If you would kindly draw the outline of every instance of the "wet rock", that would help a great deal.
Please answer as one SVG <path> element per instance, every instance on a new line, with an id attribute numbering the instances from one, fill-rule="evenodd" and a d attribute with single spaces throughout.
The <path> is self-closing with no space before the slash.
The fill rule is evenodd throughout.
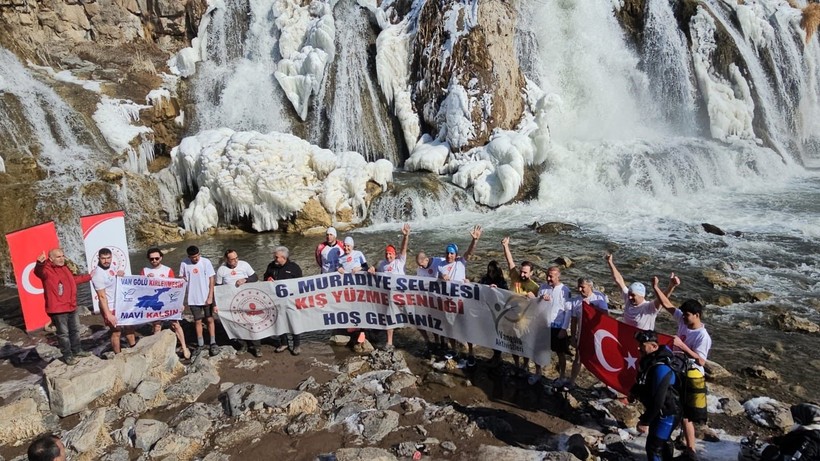
<path id="1" fill-rule="evenodd" d="M 711 284 L 713 288 L 732 288 L 737 286 L 737 281 L 733 280 L 726 274 L 718 271 L 714 269 L 703 269 L 702 274 L 706 281 Z"/>
<path id="2" fill-rule="evenodd" d="M 785 312 L 777 315 L 772 319 L 774 326 L 782 331 L 790 332 L 813 333 L 820 332 L 820 325 L 817 324 L 805 318 L 796 316 L 789 312 Z"/>
<path id="3" fill-rule="evenodd" d="M 581 434 L 572 434 L 567 441 L 567 451 L 579 459 L 583 461 L 588 460 L 591 456 L 590 450 L 587 446 L 586 442 L 584 438 Z"/>
<path id="4" fill-rule="evenodd" d="M 38 410 L 38 404 L 33 398 L 22 398 L 0 407 L 0 446 L 15 446 L 25 441 L 42 433 L 46 430 L 42 414 Z"/>
<path id="5" fill-rule="evenodd" d="M 720 236 L 723 236 L 727 234 L 723 231 L 723 230 L 716 226 L 708 223 L 702 223 L 702 226 L 704 230 L 708 233 Z"/>
<path id="6" fill-rule="evenodd" d="M 79 453 L 98 453 L 112 442 L 105 425 L 105 418 L 106 412 L 105 408 L 98 408 L 85 417 L 81 422 L 67 433 L 63 439 L 65 446 Z"/>
<path id="7" fill-rule="evenodd" d="M 722 411 L 729 416 L 737 416 L 744 413 L 745 411 L 744 407 L 740 403 L 739 401 L 731 398 L 724 397 L 719 399 L 720 405 Z"/>
<path id="8" fill-rule="evenodd" d="M 374 410 L 372 411 L 364 411 L 360 413 L 356 419 L 355 426 L 355 431 L 361 434 L 369 443 L 377 443 L 398 427 L 399 414 L 394 411 L 388 410 Z"/>
<path id="9" fill-rule="evenodd" d="M 752 366 L 743 368 L 743 373 L 747 376 L 766 380 L 775 382 L 779 382 L 780 378 L 778 374 L 771 370 L 764 367 L 757 365 Z"/>
<path id="10" fill-rule="evenodd" d="M 427 383 L 438 384 L 450 388 L 456 387 L 457 385 L 455 381 L 451 375 L 442 373 L 434 372 L 429 372 L 425 377 L 424 381 Z"/>
<path id="11" fill-rule="evenodd" d="M 541 234 L 558 234 L 560 233 L 578 230 L 581 229 L 577 226 L 572 224 L 567 223 L 555 222 L 550 222 L 543 224 L 535 222 L 529 226 L 532 229 Z"/>
<path id="12" fill-rule="evenodd" d="M 561 256 L 552 261 L 554 262 L 553 263 L 561 267 L 566 268 L 571 268 L 574 264 L 573 260 L 570 258 L 566 256 Z"/>
<path id="13" fill-rule="evenodd" d="M 127 393 L 120 398 L 118 405 L 119 408 L 126 413 L 135 414 L 141 414 L 147 410 L 147 406 L 144 398 L 135 393 Z"/>
<path id="14" fill-rule="evenodd" d="M 765 301 L 771 298 L 772 298 L 773 294 L 769 292 L 763 291 L 758 291 L 756 292 L 752 292 L 749 294 L 754 301 L 758 302 Z"/>
<path id="15" fill-rule="evenodd" d="M 725 307 L 734 304 L 734 300 L 729 296 L 725 295 L 718 295 L 718 296 L 715 301 L 716 306 Z"/>
<path id="16" fill-rule="evenodd" d="M 237 416 L 252 408 L 266 408 L 283 409 L 289 416 L 305 413 L 315 413 L 318 409 L 318 401 L 312 394 L 295 390 L 279 389 L 257 384 L 244 383 L 233 386 L 224 394 L 225 412 L 231 416 Z"/>
<path id="17" fill-rule="evenodd" d="M 766 397 L 759 397 L 746 401 L 743 405 L 747 415 L 753 422 L 764 427 L 779 428 L 784 432 L 792 427 L 794 423 L 789 406 L 776 400 Z"/>
<path id="18" fill-rule="evenodd" d="M 708 359 L 704 367 L 708 379 L 722 379 L 731 377 L 732 373 L 727 370 L 721 365 L 716 362 L 709 360 Z"/>
<path id="19" fill-rule="evenodd" d="M 373 447 L 367 447 L 363 448 L 345 448 L 337 450 L 335 454 L 337 461 L 358 461 L 362 460 L 375 461 L 397 461 L 397 458 L 385 449 Z"/>
<path id="20" fill-rule="evenodd" d="M 242 421 L 222 429 L 218 432 L 214 440 L 215 445 L 222 448 L 232 447 L 261 435 L 265 432 L 263 424 L 257 420 L 252 420 L 248 421 Z"/>
<path id="21" fill-rule="evenodd" d="M 134 442 L 134 447 L 145 451 L 149 451 L 157 441 L 161 439 L 168 431 L 168 425 L 164 422 L 151 419 L 141 419 L 136 422 L 134 430 L 135 435 Z"/>

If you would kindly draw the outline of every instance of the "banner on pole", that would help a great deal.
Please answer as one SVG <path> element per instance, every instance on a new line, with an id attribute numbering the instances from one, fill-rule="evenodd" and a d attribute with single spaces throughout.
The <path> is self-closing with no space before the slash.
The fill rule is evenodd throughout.
<path id="1" fill-rule="evenodd" d="M 588 370 L 605 384 L 615 389 L 623 394 L 628 395 L 637 378 L 638 366 L 640 355 L 638 344 L 633 336 L 641 329 L 625 324 L 587 304 L 583 309 L 579 342 L 579 351 L 581 362 Z M 673 338 L 667 335 L 658 334 L 659 344 L 671 345 Z"/>
<path id="2" fill-rule="evenodd" d="M 20 300 L 26 331 L 30 331 L 42 328 L 49 322 L 49 318 L 45 311 L 45 300 L 42 282 L 33 272 L 38 257 L 44 252 L 48 257 L 48 252 L 52 249 L 59 248 L 59 241 L 53 220 L 41 224 L 13 232 L 6 235 Z"/>
<path id="3" fill-rule="evenodd" d="M 508 291 L 477 284 L 462 284 L 412 276 L 361 273 L 351 274 L 333 273 L 282 281 L 247 283 L 240 286 L 222 285 L 216 287 L 215 294 L 219 318 L 231 338 L 259 339 L 282 334 L 342 328 L 385 329 L 413 327 L 462 341 L 531 358 L 540 365 L 548 365 L 550 356 L 550 329 L 546 322 L 546 304 Z"/>
<path id="4" fill-rule="evenodd" d="M 137 325 L 164 320 L 180 320 L 184 306 L 183 303 L 187 282 L 181 279 L 158 278 L 143 276 L 125 276 L 117 278 L 116 297 L 116 313 L 117 325 Z"/>
<path id="5" fill-rule="evenodd" d="M 124 212 L 119 211 L 104 213 L 81 217 L 81 223 L 87 263 L 90 273 L 97 267 L 98 257 L 98 252 L 102 247 L 109 248 L 112 252 L 112 257 L 111 269 L 115 272 L 123 270 L 127 276 L 131 274 L 130 262 L 125 227 Z M 94 313 L 99 313 L 99 299 L 92 285 L 91 289 Z"/>

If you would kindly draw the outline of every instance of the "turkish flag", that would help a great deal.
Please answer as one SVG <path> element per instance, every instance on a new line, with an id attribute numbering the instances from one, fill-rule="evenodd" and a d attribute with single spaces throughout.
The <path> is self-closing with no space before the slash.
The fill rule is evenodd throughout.
<path id="1" fill-rule="evenodd" d="M 42 281 L 32 273 L 37 259 L 44 251 L 47 255 L 50 250 L 60 247 L 54 222 L 51 221 L 10 233 L 6 235 L 18 290 L 26 331 L 30 331 L 42 328 L 49 322 L 49 318 L 45 311 L 45 302 Z"/>
<path id="2" fill-rule="evenodd" d="M 631 388 L 636 383 L 638 362 L 640 358 L 638 344 L 634 338 L 635 333 L 641 330 L 617 320 L 596 309 L 592 306 L 584 303 L 581 321 L 581 328 L 578 351 L 582 363 L 588 370 L 605 384 L 613 388 L 623 394 L 628 395 Z M 673 340 L 671 336 L 658 334 L 659 343 L 671 345 Z"/>

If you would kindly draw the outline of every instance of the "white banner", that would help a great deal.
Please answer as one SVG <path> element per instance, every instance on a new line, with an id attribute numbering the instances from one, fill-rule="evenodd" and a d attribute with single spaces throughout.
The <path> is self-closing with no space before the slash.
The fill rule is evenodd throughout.
<path id="1" fill-rule="evenodd" d="M 182 279 L 172 279 L 138 276 L 117 277 L 116 298 L 116 311 L 117 325 L 138 325 L 163 320 L 180 320 L 182 315 L 184 298 L 187 282 Z"/>
<path id="2" fill-rule="evenodd" d="M 543 306 L 536 300 L 485 285 L 452 283 L 422 277 L 364 273 L 350 274 L 333 273 L 283 281 L 247 283 L 240 286 L 222 285 L 216 287 L 215 294 L 220 319 L 230 338 L 261 339 L 282 334 L 342 328 L 384 329 L 413 327 L 462 341 L 530 358 L 540 365 L 548 365 L 550 353 L 550 332 Z"/>
<path id="3" fill-rule="evenodd" d="M 90 273 L 98 266 L 98 252 L 102 247 L 109 248 L 112 252 L 112 258 L 111 269 L 116 272 L 122 269 L 127 276 L 131 274 L 130 262 L 123 210 L 80 217 L 88 268 Z M 97 294 L 92 284 L 91 289 L 94 313 L 99 313 L 99 303 Z"/>

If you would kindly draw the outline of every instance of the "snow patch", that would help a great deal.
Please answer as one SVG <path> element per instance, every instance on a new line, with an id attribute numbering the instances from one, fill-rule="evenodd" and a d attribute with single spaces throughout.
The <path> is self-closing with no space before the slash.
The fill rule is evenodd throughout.
<path id="1" fill-rule="evenodd" d="M 67 70 L 63 70 L 58 72 L 49 66 L 40 66 L 28 61 L 27 64 L 29 67 L 46 74 L 55 80 L 78 85 L 87 90 L 97 93 L 101 93 L 101 88 L 102 82 L 99 81 L 82 79 L 73 75 L 71 71 Z"/>

